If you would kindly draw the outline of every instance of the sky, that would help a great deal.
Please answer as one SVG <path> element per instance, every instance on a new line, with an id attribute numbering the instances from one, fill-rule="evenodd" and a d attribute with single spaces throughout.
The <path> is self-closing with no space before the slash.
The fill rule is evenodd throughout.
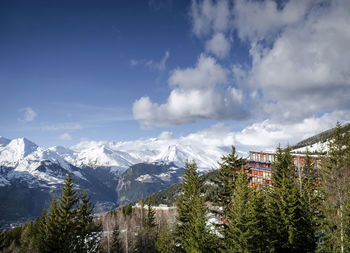
<path id="1" fill-rule="evenodd" d="M 266 149 L 279 145 L 294 144 L 303 139 L 335 126 L 337 121 L 344 124 L 350 120 L 350 0 L 245 1 L 241 0 L 182 0 L 58 1 L 5 1 L 0 2 L 0 135 L 9 138 L 25 137 L 44 147 L 58 145 L 71 146 L 85 140 L 129 141 L 154 137 L 195 138 L 221 146 L 235 145 L 243 149 Z"/>

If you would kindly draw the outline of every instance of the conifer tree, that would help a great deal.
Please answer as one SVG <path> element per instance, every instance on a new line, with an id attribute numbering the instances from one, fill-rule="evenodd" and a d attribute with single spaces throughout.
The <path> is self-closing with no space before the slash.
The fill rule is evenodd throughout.
<path id="1" fill-rule="evenodd" d="M 272 167 L 272 178 L 273 186 L 269 195 L 269 203 L 268 207 L 271 230 L 270 238 L 272 239 L 272 245 L 275 252 L 312 252 L 315 246 L 314 241 L 314 235 L 312 230 L 310 230 L 311 224 L 305 212 L 300 194 L 299 188 L 296 181 L 296 170 L 291 157 L 289 148 L 282 150 L 279 146 L 277 150 L 275 162 Z"/>
<path id="2" fill-rule="evenodd" d="M 142 197 L 140 201 L 140 216 L 141 224 L 141 228 L 143 228 L 145 219 L 144 211 L 145 205 L 145 199 L 142 195 Z"/>
<path id="3" fill-rule="evenodd" d="M 243 168 L 236 177 L 228 221 L 228 227 L 225 239 L 226 243 L 226 248 L 223 252 L 268 252 L 269 250 L 267 228 L 265 200 L 264 189 L 254 189 L 249 186 L 249 181 L 246 173 Z"/>
<path id="4" fill-rule="evenodd" d="M 338 252 L 348 252 L 348 239 L 346 231 L 349 227 L 348 217 L 349 213 L 347 212 L 346 207 L 349 196 L 350 158 L 350 134 L 342 132 L 340 123 L 338 122 L 334 132 L 332 140 L 329 142 L 327 155 L 322 164 L 322 168 L 321 172 L 322 178 L 322 192 L 324 195 L 324 202 L 322 210 L 325 217 L 325 223 L 323 228 L 325 232 L 322 240 L 324 243 L 320 245 L 320 248 L 327 251 Z"/>
<path id="5" fill-rule="evenodd" d="M 175 239 L 174 234 L 170 229 L 167 223 L 166 226 L 161 230 L 155 243 L 155 247 L 158 252 L 163 253 L 168 253 L 175 252 Z"/>
<path id="6" fill-rule="evenodd" d="M 230 207 L 232 204 L 232 199 L 234 188 L 234 183 L 236 175 L 236 171 L 240 171 L 242 167 L 244 167 L 246 162 L 245 159 L 239 158 L 238 157 L 235 150 L 235 147 L 232 146 L 232 152 L 226 156 L 223 156 L 219 165 L 219 174 L 217 178 L 213 180 L 217 187 L 214 196 L 213 203 L 220 209 L 213 210 L 224 222 L 219 226 L 224 239 L 226 237 L 227 227 L 227 222 L 229 218 Z M 225 240 L 222 240 L 221 246 L 225 248 Z"/>
<path id="7" fill-rule="evenodd" d="M 148 197 L 147 206 L 147 213 L 146 224 L 147 228 L 153 229 L 156 225 L 155 220 L 155 212 L 152 207 L 152 200 L 151 196 Z"/>
<path id="8" fill-rule="evenodd" d="M 57 243 L 57 236 L 62 232 L 59 230 L 58 217 L 58 212 L 57 214 L 58 205 L 56 196 L 53 196 L 50 206 L 49 211 L 43 218 L 44 220 L 45 218 L 45 225 L 43 229 L 44 234 L 42 234 L 41 239 L 43 240 L 42 245 L 40 252 L 60 252 L 61 248 L 60 249 L 60 244 Z"/>
<path id="9" fill-rule="evenodd" d="M 93 219 L 93 210 L 90 198 L 88 198 L 86 190 L 82 190 L 84 191 L 80 194 L 79 203 L 76 214 L 77 224 L 76 231 L 77 237 L 77 242 L 75 246 L 75 252 L 85 252 L 95 247 L 96 241 L 93 234 L 91 234 L 92 230 L 91 226 Z"/>
<path id="10" fill-rule="evenodd" d="M 271 252 L 270 229 L 270 225 L 268 221 L 268 216 L 266 200 L 267 202 L 267 195 L 270 189 L 270 186 L 266 185 L 258 189 L 255 189 L 252 193 L 252 203 L 250 207 L 250 216 L 252 221 L 250 225 L 251 225 L 250 230 L 252 240 L 248 243 L 252 253 L 253 252 L 257 252 L 261 253 L 266 252 Z"/>
<path id="11" fill-rule="evenodd" d="M 76 215 L 77 215 L 76 205 L 78 201 L 77 194 L 73 187 L 73 180 L 69 173 L 65 181 L 65 184 L 62 190 L 62 194 L 59 200 L 58 215 L 58 227 L 60 232 L 59 234 L 58 241 L 61 248 L 61 252 L 63 253 L 67 252 L 71 252 L 74 247 L 74 243 L 77 235 L 77 231 L 76 228 L 78 224 L 77 223 Z"/>
<path id="12" fill-rule="evenodd" d="M 149 196 L 147 202 L 147 215 L 144 228 L 141 228 L 139 232 L 138 233 L 136 240 L 136 252 L 155 252 L 155 242 L 157 235 L 155 219 L 155 212 L 152 207 L 152 201 L 151 196 Z"/>
<path id="13" fill-rule="evenodd" d="M 176 228 L 177 243 L 180 247 L 178 250 L 186 252 L 213 252 L 213 236 L 206 225 L 207 219 L 206 217 L 207 209 L 202 198 L 201 193 L 203 183 L 199 177 L 196 162 L 187 162 L 182 181 L 182 195 L 179 196 L 177 202 L 177 208 L 178 214 Z"/>
<path id="14" fill-rule="evenodd" d="M 318 169 L 314 163 L 307 149 L 306 154 L 305 163 L 303 168 L 303 172 L 302 185 L 303 186 L 302 193 L 302 199 L 306 217 L 311 223 L 311 228 L 315 237 L 315 244 L 319 238 L 322 231 L 322 229 L 320 225 L 323 219 L 321 211 L 321 206 L 322 200 L 320 192 L 320 183 L 321 183 L 319 174 Z"/>
<path id="15" fill-rule="evenodd" d="M 225 238 L 226 243 L 227 247 L 226 252 L 249 252 L 250 247 L 249 243 L 252 239 L 252 235 L 251 230 L 253 221 L 251 216 L 252 200 L 253 195 L 252 194 L 248 184 L 249 184 L 248 179 L 246 173 L 242 170 L 238 174 L 235 182 L 235 186 L 232 197 L 232 202 L 230 206 L 230 210 L 228 218 L 228 225 L 227 234 Z"/>

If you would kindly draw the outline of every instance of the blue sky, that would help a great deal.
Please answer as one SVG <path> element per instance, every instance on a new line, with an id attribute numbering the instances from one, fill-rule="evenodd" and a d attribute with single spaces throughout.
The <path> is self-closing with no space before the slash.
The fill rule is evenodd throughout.
<path id="1" fill-rule="evenodd" d="M 154 137 L 165 131 L 171 132 L 178 138 L 192 134 L 196 134 L 205 141 L 206 136 L 214 136 L 218 130 L 228 136 L 217 145 L 257 146 L 262 148 L 279 143 L 291 143 L 333 126 L 337 120 L 343 123 L 349 121 L 350 98 L 350 34 L 349 1 L 300 1 L 211 1 L 134 0 L 136 1 L 2 1 L 0 11 L 0 114 L 1 118 L 0 135 L 10 138 L 25 137 L 43 146 L 63 145 L 70 146 L 84 140 L 111 140 L 120 141 Z"/>

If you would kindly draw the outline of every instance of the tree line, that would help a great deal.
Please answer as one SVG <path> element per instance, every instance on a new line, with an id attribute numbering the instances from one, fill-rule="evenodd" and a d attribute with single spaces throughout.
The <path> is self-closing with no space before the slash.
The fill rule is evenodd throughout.
<path id="1" fill-rule="evenodd" d="M 211 197 L 210 203 L 204 203 L 205 197 L 202 190 L 204 186 L 200 179 L 195 162 L 187 163 L 185 173 L 182 182 L 182 194 L 178 197 L 177 204 L 178 217 L 174 229 L 165 229 L 158 237 L 157 244 L 159 252 L 282 252 L 350 252 L 350 137 L 349 133 L 343 133 L 339 122 L 329 143 L 327 154 L 322 159 L 321 168 L 315 168 L 312 158 L 307 154 L 304 167 L 300 170 L 294 165 L 290 148 L 277 147 L 275 161 L 272 166 L 272 186 L 266 185 L 259 187 L 251 187 L 247 173 L 246 161 L 235 154 L 235 148 L 232 148 L 232 153 L 223 157 L 220 164 L 219 175 L 214 181 L 216 188 Z M 217 219 L 216 226 L 212 226 L 208 220 L 210 212 Z"/>
<path id="2" fill-rule="evenodd" d="M 181 185 L 181 192 L 176 201 L 176 218 L 172 222 L 169 216 L 158 216 L 152 206 L 152 198 L 142 199 L 138 208 L 128 205 L 112 211 L 94 220 L 92 204 L 84 191 L 78 196 L 68 175 L 62 193 L 59 198 L 54 197 L 48 210 L 40 217 L 31 222 L 12 230 L 0 233 L 0 249 L 4 252 L 188 252 L 278 252 L 350 252 L 350 135 L 342 131 L 340 124 L 337 124 L 326 155 L 322 157 L 321 167 L 316 169 L 312 158 L 308 153 L 302 169 L 296 167 L 293 162 L 290 148 L 277 148 L 274 162 L 272 166 L 272 185 L 250 186 L 246 160 L 238 157 L 233 146 L 231 153 L 222 157 L 217 175 L 211 183 L 216 187 L 209 193 L 204 190 L 206 186 L 198 171 L 195 161 L 187 161 Z"/>

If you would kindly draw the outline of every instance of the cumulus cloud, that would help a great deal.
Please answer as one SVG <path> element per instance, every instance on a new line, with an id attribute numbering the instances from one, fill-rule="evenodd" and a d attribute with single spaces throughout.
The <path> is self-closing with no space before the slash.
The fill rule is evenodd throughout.
<path id="1" fill-rule="evenodd" d="M 348 13 L 350 6 L 350 1 L 332 1 L 329 6 L 323 7 L 318 6 L 309 11 L 307 18 L 291 26 L 286 26 L 270 48 L 261 43 L 252 42 L 250 53 L 253 59 L 253 66 L 246 74 L 246 82 L 252 89 L 257 88 L 261 89 L 266 100 L 275 100 L 275 103 L 267 103 L 265 107 L 267 113 L 271 115 L 283 115 L 280 119 L 297 121 L 323 111 L 328 110 L 346 109 L 350 108 L 349 96 L 350 92 L 350 52 L 349 48 L 350 42 L 350 17 Z M 281 114 L 283 110 L 287 113 Z"/>
<path id="2" fill-rule="evenodd" d="M 224 34 L 222 33 L 216 33 L 212 38 L 212 39 L 207 41 L 205 47 L 206 47 L 206 51 L 209 52 L 213 53 L 215 55 L 220 58 L 223 58 L 227 56 L 230 50 L 230 42 L 226 39 Z"/>
<path id="3" fill-rule="evenodd" d="M 59 136 L 59 137 L 61 140 L 68 141 L 72 140 L 72 136 L 68 133 L 64 133 Z"/>
<path id="4" fill-rule="evenodd" d="M 30 122 L 32 121 L 36 118 L 38 114 L 33 109 L 29 107 L 27 107 L 22 109 L 19 111 L 23 113 L 23 117 L 18 120 L 20 121 L 26 122 Z"/>
<path id="5" fill-rule="evenodd" d="M 336 111 L 331 113 L 326 113 L 319 117 L 311 116 L 313 117 L 306 118 L 299 122 L 293 123 L 277 123 L 270 119 L 260 122 L 254 123 L 248 126 L 241 131 L 235 134 L 235 141 L 238 146 L 253 149 L 274 149 L 279 143 L 283 146 L 296 144 L 298 142 L 304 139 L 331 128 L 335 127 L 335 123 L 338 121 L 345 123 L 349 122 L 349 116 L 348 118 L 349 111 Z"/>
<path id="6" fill-rule="evenodd" d="M 214 33 L 227 31 L 230 27 L 231 17 L 232 19 L 232 14 L 230 10 L 230 6 L 229 1 L 225 0 L 215 2 L 211 0 L 197 1 L 192 1 L 191 9 L 192 27 L 194 34 L 200 37 L 207 35 L 214 32 Z"/>
<path id="7" fill-rule="evenodd" d="M 173 133 L 168 131 L 164 131 L 157 137 L 158 139 L 167 140 L 174 139 L 175 137 Z"/>
<path id="8" fill-rule="evenodd" d="M 204 146 L 205 145 L 216 146 L 218 147 L 231 146 L 236 144 L 235 137 L 235 133 L 231 131 L 229 127 L 226 125 L 222 123 L 218 123 L 208 128 L 195 133 L 192 133 L 186 136 L 180 138 L 182 139 L 182 140 L 191 142 L 198 141 L 202 142 Z"/>
<path id="9" fill-rule="evenodd" d="M 277 2 L 272 0 L 258 1 L 253 1 L 237 0 L 234 4 L 233 12 L 234 20 L 234 25 L 237 30 L 239 37 L 243 40 L 256 41 L 270 39 L 278 33 L 281 29 L 295 24 L 303 20 L 308 11 L 312 5 L 318 2 L 322 2 L 320 0 L 302 1 L 290 1 L 286 2 L 283 8 L 278 8 Z"/>
<path id="10" fill-rule="evenodd" d="M 276 2 L 272 0 L 256 1 L 237 0 L 233 1 L 217 1 L 211 0 L 197 1 L 193 0 L 191 8 L 192 25 L 193 33 L 205 42 L 206 51 L 212 53 L 218 57 L 223 57 L 224 53 L 219 51 L 215 53 L 214 38 L 220 34 L 225 37 L 234 30 L 238 36 L 239 41 L 250 47 L 249 52 L 251 59 L 251 64 L 245 66 L 237 65 L 233 66 L 232 73 L 238 86 L 248 90 L 250 94 L 249 103 L 252 109 L 265 118 L 270 118 L 278 123 L 283 121 L 296 122 L 328 111 L 345 110 L 350 108 L 350 102 L 348 98 L 350 93 L 350 47 L 350 2 L 346 0 L 325 1 L 321 0 Z M 225 10 L 220 8 L 225 5 Z M 231 43 L 231 49 L 235 46 Z M 218 14 L 222 12 L 222 17 Z M 226 47 L 216 47 L 221 49 Z"/>
<path id="11" fill-rule="evenodd" d="M 220 65 L 216 63 L 215 59 L 202 54 L 199 58 L 196 67 L 184 69 L 177 69 L 172 72 L 169 78 L 169 84 L 172 90 L 165 104 L 161 104 L 153 103 L 149 97 L 143 97 L 133 103 L 133 112 L 134 118 L 140 122 L 143 128 L 149 128 L 153 125 L 160 126 L 176 125 L 196 122 L 198 119 L 216 119 L 221 120 L 230 119 L 241 120 L 247 118 L 248 114 L 244 108 L 243 103 L 243 92 L 233 87 L 223 87 L 219 85 L 227 83 L 227 70 Z"/>
<path id="12" fill-rule="evenodd" d="M 246 152 L 253 150 L 257 151 L 264 150 L 274 150 L 279 144 L 283 147 L 295 144 L 302 140 L 329 129 L 335 127 L 336 122 L 339 121 L 344 124 L 349 122 L 349 111 L 337 111 L 330 113 L 326 113 L 319 117 L 312 116 L 296 123 L 277 123 L 269 119 L 259 122 L 249 124 L 240 131 L 234 131 L 226 124 L 219 123 L 211 127 L 198 132 L 192 133 L 186 136 L 180 137 L 180 140 L 185 143 L 200 142 L 204 145 L 217 146 L 229 146 L 234 145 L 239 151 Z"/>

